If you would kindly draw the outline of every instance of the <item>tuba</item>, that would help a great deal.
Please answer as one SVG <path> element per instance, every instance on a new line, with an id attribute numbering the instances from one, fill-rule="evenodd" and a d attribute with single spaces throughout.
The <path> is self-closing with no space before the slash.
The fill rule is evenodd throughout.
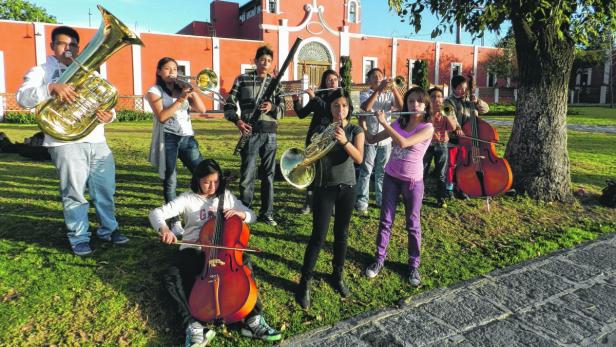
<path id="1" fill-rule="evenodd" d="M 337 141 L 334 136 L 335 130 L 342 124 L 339 122 L 332 122 L 322 133 L 313 134 L 311 138 L 311 142 L 304 150 L 297 148 L 288 148 L 282 155 L 280 161 L 280 168 L 283 176 L 288 183 L 299 189 L 304 189 L 312 183 L 315 177 L 315 162 L 329 153 L 333 148 Z"/>
<path id="2" fill-rule="evenodd" d="M 107 81 L 94 73 L 104 61 L 127 44 L 137 44 L 143 46 L 143 42 L 119 20 L 100 5 L 97 6 L 103 16 L 101 25 L 94 37 L 88 44 L 83 51 L 70 65 L 56 82 L 72 85 L 78 95 L 76 100 L 71 103 L 62 103 L 56 98 L 49 99 L 37 106 L 36 115 L 37 123 L 43 132 L 59 140 L 68 141 L 77 140 L 86 136 L 99 124 L 96 115 L 96 110 L 100 109 L 109 110 L 116 104 L 118 97 L 117 89 Z"/>

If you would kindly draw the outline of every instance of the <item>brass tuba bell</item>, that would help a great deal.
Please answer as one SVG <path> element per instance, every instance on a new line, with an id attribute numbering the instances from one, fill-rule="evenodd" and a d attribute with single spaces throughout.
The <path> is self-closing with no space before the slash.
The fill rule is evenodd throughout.
<path id="1" fill-rule="evenodd" d="M 71 103 L 65 103 L 56 98 L 49 99 L 37 106 L 36 117 L 39 126 L 43 132 L 59 140 L 68 141 L 77 140 L 86 136 L 99 124 L 96 115 L 98 109 L 109 110 L 115 106 L 119 95 L 116 88 L 107 81 L 93 73 L 104 61 L 127 44 L 137 44 L 143 46 L 143 42 L 119 20 L 100 5 L 97 5 L 103 17 L 101 25 L 95 35 L 82 52 L 70 65 L 56 82 L 73 85 L 78 99 Z"/>

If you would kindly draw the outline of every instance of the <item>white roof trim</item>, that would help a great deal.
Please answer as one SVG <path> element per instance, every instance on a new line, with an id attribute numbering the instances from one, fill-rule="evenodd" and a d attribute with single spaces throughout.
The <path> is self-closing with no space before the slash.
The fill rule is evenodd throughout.
<path id="1" fill-rule="evenodd" d="M 306 12 L 306 16 L 302 23 L 297 26 L 289 27 L 285 25 L 260 24 L 260 29 L 276 30 L 285 30 L 291 32 L 295 32 L 303 30 L 312 22 L 311 20 L 314 14 L 317 13 L 318 20 L 325 30 L 335 36 L 339 36 L 339 31 L 332 29 L 327 23 L 324 18 L 323 14 L 325 10 L 323 6 L 317 5 L 317 1 L 313 0 L 311 4 L 304 4 L 304 11 Z M 361 35 L 357 37 L 364 36 Z"/>

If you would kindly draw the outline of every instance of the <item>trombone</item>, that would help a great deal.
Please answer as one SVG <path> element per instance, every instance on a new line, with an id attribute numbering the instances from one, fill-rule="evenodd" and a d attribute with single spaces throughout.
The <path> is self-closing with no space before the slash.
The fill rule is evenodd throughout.
<path id="1" fill-rule="evenodd" d="M 194 90 L 194 86 L 203 95 L 219 102 L 223 104 L 226 103 L 226 99 L 218 92 L 212 89 L 217 88 L 218 82 L 218 78 L 215 72 L 211 69 L 205 68 L 199 72 L 196 76 L 177 75 L 174 82 L 180 89 L 190 88 Z M 195 80 L 195 86 L 190 81 Z"/>
<path id="2" fill-rule="evenodd" d="M 304 90 L 300 91 L 292 92 L 281 93 L 280 96 L 283 97 L 296 95 L 300 95 L 306 93 L 308 93 Z M 318 92 L 335 90 L 342 89 L 342 87 L 337 87 L 333 88 L 330 88 L 314 89 L 313 92 Z"/>

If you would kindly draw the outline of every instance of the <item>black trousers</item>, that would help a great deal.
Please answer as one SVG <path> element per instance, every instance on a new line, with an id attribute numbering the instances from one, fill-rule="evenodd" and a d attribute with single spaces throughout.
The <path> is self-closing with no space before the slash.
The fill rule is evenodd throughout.
<path id="1" fill-rule="evenodd" d="M 178 306 L 178 310 L 185 326 L 194 318 L 191 316 L 187 299 L 190 295 L 191 290 L 196 280 L 196 277 L 200 274 L 204 267 L 205 261 L 205 255 L 202 251 L 194 249 L 185 249 L 178 252 L 178 256 L 175 265 L 170 267 L 165 277 L 165 285 L 169 293 Z M 256 304 L 253 310 L 248 314 L 246 319 L 261 314 L 263 308 L 260 298 L 257 298 Z M 244 263 L 252 270 L 252 264 L 246 254 L 244 254 Z"/>
<path id="2" fill-rule="evenodd" d="M 432 143 L 428 148 L 425 154 L 423 159 L 424 165 L 424 180 L 427 180 L 432 159 L 434 158 L 435 168 L 439 176 L 438 177 L 439 179 L 437 191 L 437 197 L 442 198 L 446 197 L 446 174 L 448 166 L 448 148 L 447 143 Z"/>
<path id="3" fill-rule="evenodd" d="M 314 187 L 313 206 L 313 227 L 311 236 L 306 249 L 302 270 L 302 277 L 310 280 L 320 251 L 325 240 L 329 225 L 333 207 L 335 206 L 334 234 L 333 261 L 334 275 L 341 275 L 342 273 L 346 255 L 348 238 L 348 231 L 351 217 L 356 196 L 355 186 L 342 184 L 330 187 Z"/>

